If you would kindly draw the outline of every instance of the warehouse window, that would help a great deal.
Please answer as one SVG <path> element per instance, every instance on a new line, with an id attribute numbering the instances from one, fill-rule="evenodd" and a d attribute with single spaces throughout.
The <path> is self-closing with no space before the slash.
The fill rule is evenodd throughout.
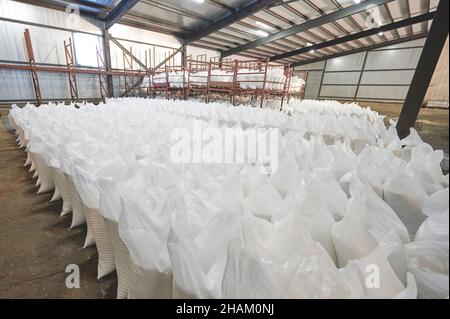
<path id="1" fill-rule="evenodd" d="M 75 61 L 78 66 L 93 67 L 98 67 L 97 56 L 97 48 L 101 49 L 101 38 L 98 36 L 87 34 L 75 32 L 73 34 L 73 43 L 75 55 Z"/>

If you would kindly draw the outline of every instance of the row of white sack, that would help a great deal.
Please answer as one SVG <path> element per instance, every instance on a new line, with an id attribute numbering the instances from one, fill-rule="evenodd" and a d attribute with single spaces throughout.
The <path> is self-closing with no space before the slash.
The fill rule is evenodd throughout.
<path id="1" fill-rule="evenodd" d="M 107 102 L 108 108 L 101 109 L 105 121 L 115 122 L 118 117 L 124 117 L 136 125 L 141 125 L 147 117 L 151 117 L 153 112 L 164 110 L 168 112 L 216 121 L 223 126 L 239 126 L 246 127 L 251 126 L 276 127 L 280 128 L 283 134 L 292 130 L 297 131 L 300 136 L 307 135 L 325 136 L 329 140 L 343 139 L 348 138 L 352 142 L 359 144 L 357 152 L 366 144 L 373 145 L 381 141 L 386 144 L 392 143 L 394 147 L 398 147 L 399 141 L 395 127 L 386 128 L 380 116 L 375 122 L 362 118 L 356 118 L 344 115 L 340 116 L 310 112 L 300 117 L 293 118 L 282 113 L 269 110 L 258 110 L 246 107 L 238 108 L 232 108 L 219 104 L 215 104 L 208 107 L 200 103 L 167 101 L 139 99 L 121 100 L 112 99 Z M 24 122 L 32 119 L 36 116 L 45 115 L 42 120 L 46 120 L 45 113 L 52 117 L 57 116 L 50 113 L 63 109 L 66 113 L 60 115 L 66 126 L 73 124 L 79 125 L 80 115 L 77 115 L 72 121 L 72 115 L 68 113 L 79 112 L 75 108 L 60 106 L 56 108 L 52 106 L 46 107 L 42 106 L 39 112 L 33 107 L 29 105 L 22 109 L 14 108 L 11 112 L 15 119 L 25 130 L 26 135 L 28 126 Z M 99 113 L 98 107 L 89 106 L 81 108 L 86 112 L 83 123 L 89 124 L 89 110 Z"/>
<path id="2" fill-rule="evenodd" d="M 224 123 L 228 126 L 242 126 L 271 127 L 280 128 L 283 133 L 290 130 L 298 131 L 300 135 L 308 135 L 325 136 L 332 140 L 348 138 L 352 141 L 360 140 L 362 144 L 375 144 L 382 139 L 387 144 L 399 141 L 393 121 L 391 127 L 387 129 L 381 116 L 367 108 L 362 108 L 355 104 L 343 104 L 336 101 L 317 101 L 311 105 L 309 100 L 296 103 L 301 111 L 290 115 L 278 111 L 248 107 L 230 107 L 226 104 L 206 104 L 197 102 L 181 101 L 180 103 L 171 101 L 163 103 L 159 101 L 153 103 L 146 101 L 124 101 L 120 99 L 109 100 L 125 107 L 124 103 L 130 103 L 135 107 L 139 104 L 154 108 L 155 105 L 160 105 L 162 110 L 175 114 L 185 115 L 206 120 L 217 120 L 220 124 Z"/>
<path id="3" fill-rule="evenodd" d="M 406 147 L 401 150 L 397 157 L 391 150 L 380 147 L 365 148 L 363 152 L 357 157 L 347 144 L 338 143 L 328 146 L 321 139 L 308 141 L 294 135 L 286 137 L 285 146 L 281 140 L 280 146 L 291 153 L 282 153 L 279 171 L 272 177 L 278 180 L 278 191 L 283 193 L 299 184 L 298 172 L 303 169 L 325 168 L 334 170 L 336 179 L 341 182 L 345 191 L 349 178 L 355 174 L 374 189 L 378 195 L 386 199 L 401 214 L 408 216 L 414 211 L 415 225 L 410 225 L 412 235 L 417 229 L 422 205 L 427 196 L 448 186 L 448 176 L 444 176 L 440 168 L 440 162 L 443 156 L 442 152 L 432 150 L 430 146 L 415 138 L 413 143 L 405 141 Z M 48 136 L 42 136 L 31 143 L 29 147 L 32 152 L 45 154 L 46 165 L 63 169 L 66 173 L 71 174 L 73 170 L 70 160 L 78 155 L 79 160 L 83 160 L 83 156 L 92 158 L 97 166 L 101 162 L 101 158 L 93 157 L 91 152 L 96 151 L 101 153 L 105 159 L 119 152 L 127 151 L 131 152 L 145 145 L 145 141 L 169 136 L 170 128 L 166 121 L 162 121 L 165 127 L 155 127 L 160 134 L 155 136 L 145 136 L 140 143 L 136 143 L 139 135 L 127 144 L 123 145 L 123 134 L 129 136 L 133 133 L 126 130 L 119 130 L 119 137 L 114 141 L 109 133 L 103 143 L 97 143 L 103 128 L 97 118 L 94 126 L 88 127 L 84 125 L 73 127 L 82 128 L 78 136 L 69 131 L 54 132 L 50 130 Z M 83 142 L 71 150 L 61 143 L 70 144 L 71 137 L 77 139 L 84 136 Z M 48 128 L 48 124 L 36 117 L 36 123 Z M 171 161 L 166 152 L 164 160 Z M 114 125 L 116 129 L 120 127 L 116 121 Z M 118 148 L 107 149 L 116 144 Z M 56 137 L 59 141 L 51 141 Z M 106 129 L 108 133 L 112 128 Z M 164 128 L 169 129 L 165 133 Z"/>
<path id="4" fill-rule="evenodd" d="M 357 117 L 366 117 L 373 122 L 381 116 L 376 111 L 372 111 L 369 107 L 363 108 L 356 103 L 341 103 L 337 101 L 333 100 L 317 100 L 306 99 L 302 100 L 293 100 L 286 108 L 289 112 L 303 114 L 311 112 L 333 114 L 340 116 L 345 114 Z"/>
<path id="5" fill-rule="evenodd" d="M 239 228 L 235 213 L 228 198 L 223 198 L 222 209 L 209 218 L 183 212 L 172 216 L 172 225 L 169 234 L 170 211 L 177 202 L 173 196 L 174 192 L 159 190 L 152 193 L 146 192 L 133 180 L 122 185 L 122 192 L 128 189 L 129 195 L 114 199 L 111 193 L 102 197 L 100 212 L 122 212 L 119 221 L 120 238 L 113 234 L 108 237 L 105 230 L 93 230 L 100 256 L 99 267 L 99 278 L 115 267 L 120 267 L 123 277 L 125 271 L 124 246 L 131 254 L 132 271 L 137 271 L 138 275 L 130 273 L 131 297 L 171 297 L 171 272 L 174 277 L 175 296 L 199 297 L 258 298 L 366 298 L 415 297 L 415 284 L 413 278 L 407 278 L 406 270 L 417 276 L 420 296 L 429 298 L 444 297 L 448 296 L 448 188 L 446 192 L 447 204 L 442 207 L 442 198 L 432 198 L 426 206 L 429 215 L 443 213 L 447 216 L 446 237 L 447 243 L 437 244 L 443 224 L 438 222 L 437 228 L 428 223 L 422 226 L 421 242 L 402 245 L 409 241 L 406 230 L 396 216 L 376 194 L 369 191 L 364 194 L 362 184 L 355 184 L 355 196 L 347 206 L 348 211 L 343 220 L 336 223 L 326 207 L 320 207 L 320 198 L 312 196 L 313 192 L 292 195 L 289 204 L 296 200 L 302 202 L 278 213 L 275 218 L 280 220 L 272 223 L 249 214 L 244 217 Z M 203 195 L 205 208 L 214 211 L 213 195 L 223 190 L 212 181 L 195 190 L 198 196 L 191 200 L 186 208 L 199 209 L 197 200 Z M 374 285 L 380 280 L 378 289 L 366 286 L 368 267 L 375 265 L 380 272 L 378 281 L 375 276 Z M 337 270 L 329 253 L 330 246 L 325 234 L 330 224 L 332 237 L 331 245 L 336 248 L 341 269 Z M 114 263 L 107 241 L 118 242 L 121 264 Z M 91 218 L 95 220 L 93 229 L 101 227 L 95 210 L 90 210 Z M 126 278 L 119 278 L 119 294 L 124 295 Z M 243 237 L 238 240 L 231 238 L 235 227 Z M 250 195 L 246 208 L 251 209 L 256 203 Z M 116 216 L 106 213 L 107 225 Z M 118 187 L 103 180 L 103 187 Z M 404 291 L 404 282 L 408 282 L 408 289 Z M 115 207 L 122 199 L 122 208 Z M 196 234 L 188 233 L 193 227 Z M 161 283 L 165 289 L 156 288 Z"/>
<path id="6" fill-rule="evenodd" d="M 197 85 L 206 85 L 208 78 L 208 70 L 190 74 L 180 72 L 160 73 L 154 76 L 153 80 L 155 84 L 164 84 L 168 81 L 172 87 L 178 88 L 182 88 L 186 83 L 191 82 Z M 241 74 L 244 73 L 254 73 L 257 71 L 251 70 L 243 70 L 238 73 L 236 81 L 239 82 L 239 87 L 243 89 L 262 89 L 264 86 L 264 74 Z M 276 69 L 268 69 L 266 80 L 265 89 L 270 90 L 284 90 L 285 86 L 286 78 L 282 70 Z M 234 78 L 233 74 L 222 70 L 212 70 L 210 82 L 233 82 Z M 297 76 L 292 76 L 290 80 L 290 92 L 295 93 L 300 92 L 305 85 L 305 81 Z"/>
<path id="7" fill-rule="evenodd" d="M 411 135 L 403 141 L 395 141 L 395 149 L 390 142 L 387 149 L 379 145 L 366 148 L 361 152 L 362 143 L 344 143 L 329 141 L 328 146 L 321 138 L 306 140 L 298 132 L 285 134 L 279 141 L 281 152 L 278 176 L 282 171 L 284 175 L 280 179 L 280 192 L 286 191 L 283 187 L 292 187 L 299 183 L 296 174 L 291 172 L 298 172 L 304 168 L 322 168 L 335 169 L 335 178 L 345 184 L 355 171 L 359 178 L 372 187 L 383 198 L 385 186 L 394 193 L 398 188 L 398 184 L 410 185 L 405 197 L 417 198 L 412 205 L 418 207 L 415 211 L 420 211 L 421 205 L 426 197 L 448 185 L 448 176 L 444 176 L 440 168 L 440 163 L 443 157 L 442 151 L 435 151 L 428 145 L 422 142 L 414 130 Z M 161 118 L 160 124 L 153 128 L 155 135 L 139 133 L 140 124 L 133 123 L 129 117 L 122 119 L 129 125 L 121 128 L 120 119 L 104 122 L 110 126 L 102 126 L 101 118 L 93 118 L 93 113 L 86 111 L 87 117 L 81 117 L 80 121 L 72 123 L 72 130 L 81 131 L 76 135 L 64 125 L 60 131 L 56 130 L 58 123 L 62 123 L 68 114 L 62 111 L 54 121 L 54 125 L 39 117 L 40 111 L 31 113 L 30 118 L 35 119 L 36 128 L 42 127 L 44 135 L 38 136 L 30 146 L 35 152 L 45 154 L 45 160 L 49 166 L 60 168 L 71 174 L 71 163 L 67 163 L 72 157 L 63 148 L 72 141 L 77 142 L 80 138 L 84 139 L 80 147 L 85 145 L 93 150 L 98 149 L 107 154 L 108 150 L 113 155 L 121 149 L 132 151 L 145 147 L 150 141 L 164 138 L 159 143 L 170 143 L 169 138 L 171 128 L 169 121 L 171 116 Z M 145 129 L 151 129 L 151 120 L 155 120 L 157 113 L 151 112 L 151 119 L 142 115 L 138 118 L 144 122 Z M 191 123 L 188 119 L 186 123 L 176 122 L 175 127 L 187 125 L 188 130 Z M 82 156 L 83 151 L 90 151 L 76 148 L 72 151 Z M 123 135 L 132 137 L 128 143 L 123 144 Z M 87 125 L 88 119 L 92 119 L 92 125 Z M 114 137 L 111 132 L 114 128 L 117 132 Z M 76 110 L 78 117 L 83 110 Z M 69 112 L 73 120 L 75 114 Z M 171 161 L 168 157 L 166 151 L 166 160 Z M 66 109 L 57 108 L 59 112 Z M 107 150 L 106 145 L 112 149 Z M 358 156 L 354 154 L 360 152 Z"/>

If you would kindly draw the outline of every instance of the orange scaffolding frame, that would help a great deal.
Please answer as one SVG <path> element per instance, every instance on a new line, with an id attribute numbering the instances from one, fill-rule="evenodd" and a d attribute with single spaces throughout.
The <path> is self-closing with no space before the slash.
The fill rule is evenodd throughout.
<path id="1" fill-rule="evenodd" d="M 207 87 L 206 102 L 208 103 L 212 100 L 229 100 L 230 103 L 234 105 L 237 81 L 237 62 L 212 61 L 209 63 L 208 72 Z M 224 74 L 213 74 L 214 70 L 219 70 L 226 73 Z M 226 81 L 227 77 L 230 81 Z M 223 97 L 224 94 L 227 97 Z"/>
<path id="2" fill-rule="evenodd" d="M 66 59 L 68 73 L 69 85 L 70 92 L 72 101 L 76 101 L 78 98 L 78 92 L 77 79 L 75 69 L 76 68 L 75 64 L 74 51 L 72 43 L 72 39 L 69 37 L 68 43 L 64 40 L 65 57 Z"/>
<path id="3" fill-rule="evenodd" d="M 155 48 L 146 53 L 145 64 L 140 64 L 143 69 L 135 69 L 133 59 L 138 59 L 132 55 L 132 51 L 123 48 L 124 70 L 107 70 L 105 66 L 105 58 L 102 52 L 97 48 L 98 68 L 92 68 L 80 67 L 75 65 L 73 45 L 71 37 L 64 45 L 67 67 L 61 67 L 37 65 L 35 61 L 29 31 L 25 29 L 25 42 L 29 60 L 29 65 L 5 63 L 0 63 L 0 69 L 25 70 L 30 70 L 38 106 L 42 100 L 39 83 L 38 72 L 52 72 L 68 74 L 72 101 L 78 99 L 77 74 L 90 74 L 99 76 L 100 92 L 103 100 L 107 95 L 107 75 L 119 76 L 119 87 L 121 77 L 125 78 L 126 92 L 132 95 L 143 90 L 145 95 L 154 98 L 159 93 L 168 98 L 185 98 L 202 96 L 206 103 L 215 100 L 228 100 L 233 106 L 246 95 L 257 101 L 259 97 L 261 108 L 267 98 L 281 98 L 281 110 L 285 102 L 289 103 L 292 97 L 303 99 L 305 92 L 305 86 L 294 90 L 291 83 L 293 71 L 290 65 L 271 64 L 266 60 L 254 60 L 242 61 L 227 59 L 222 60 L 218 57 L 211 58 L 208 63 L 206 55 L 200 55 L 194 60 L 183 55 L 182 65 L 176 65 L 176 56 L 183 48 L 166 52 L 164 61 L 156 66 L 156 57 Z M 269 68 L 279 68 L 284 66 L 285 82 L 275 81 L 266 78 Z M 182 75 L 182 81 L 171 83 L 170 73 L 176 73 Z M 308 79 L 308 72 L 303 72 L 301 76 L 306 83 Z M 250 88 L 244 85 L 249 82 L 256 83 L 256 87 Z M 148 82 L 147 87 L 141 85 L 147 76 Z M 253 75 L 254 79 L 244 79 L 245 75 Z M 165 81 L 155 81 L 156 76 L 162 77 Z M 214 73 L 216 70 L 225 71 L 221 74 Z M 274 84 L 279 88 L 273 89 Z"/>

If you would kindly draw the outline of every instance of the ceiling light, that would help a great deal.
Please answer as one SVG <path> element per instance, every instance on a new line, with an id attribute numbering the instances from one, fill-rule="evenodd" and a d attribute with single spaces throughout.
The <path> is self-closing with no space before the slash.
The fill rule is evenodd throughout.
<path id="1" fill-rule="evenodd" d="M 354 3 L 358 4 L 361 3 L 361 0 L 354 0 Z"/>
<path id="2" fill-rule="evenodd" d="M 266 24 L 262 23 L 263 22 L 256 21 L 256 25 L 264 29 L 272 30 L 272 28 Z"/>
<path id="3" fill-rule="evenodd" d="M 313 48 L 311 51 L 310 49 L 310 53 L 315 53 L 315 50 Z"/>
<path id="4" fill-rule="evenodd" d="M 266 37 L 270 34 L 266 32 L 261 30 L 257 30 L 256 33 L 257 35 L 262 37 Z"/>
<path id="5" fill-rule="evenodd" d="M 308 42 L 307 45 L 308 47 L 314 45 L 312 43 Z"/>
<path id="6" fill-rule="evenodd" d="M 384 34 L 382 31 L 378 33 L 379 36 L 383 36 Z"/>
<path id="7" fill-rule="evenodd" d="M 204 3 L 204 0 L 192 0 L 195 2 L 200 3 Z"/>

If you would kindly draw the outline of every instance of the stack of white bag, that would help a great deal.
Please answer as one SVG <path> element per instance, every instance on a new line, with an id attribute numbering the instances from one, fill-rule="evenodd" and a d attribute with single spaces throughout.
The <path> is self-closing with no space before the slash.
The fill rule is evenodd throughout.
<path id="1" fill-rule="evenodd" d="M 441 155 L 419 140 L 414 130 L 408 139 L 400 141 L 393 126 L 387 129 L 375 112 L 341 104 L 341 114 L 337 102 L 310 103 L 321 106 L 289 115 L 267 109 L 233 108 L 225 105 L 138 99 L 114 99 L 101 106 L 84 105 L 79 108 L 54 104 L 38 107 L 12 108 L 10 117 L 18 132 L 21 144 L 38 157 L 41 178 L 46 167 L 60 170 L 68 181 L 72 178 L 85 215 L 72 215 L 78 224 L 86 220 L 99 252 L 99 278 L 116 269 L 119 281 L 118 297 L 125 298 L 381 298 L 416 298 L 416 282 L 421 297 L 448 297 L 448 287 L 439 284 L 448 280 L 448 179 L 437 167 Z M 184 128 L 192 134 L 194 119 L 205 128 L 238 128 L 248 133 L 260 129 L 278 128 L 278 170 L 272 175 L 261 175 L 258 165 L 245 163 L 225 164 L 181 164 L 172 162 L 171 151 L 175 141 L 170 138 L 175 128 Z M 416 183 L 417 192 L 426 195 L 414 199 L 394 185 L 403 181 Z M 412 242 L 417 211 L 422 199 L 424 203 L 423 214 L 429 216 L 416 234 L 416 240 Z M 418 169 L 417 160 L 424 166 L 412 177 L 411 169 Z"/>
<path id="2" fill-rule="evenodd" d="M 426 200 L 423 207 L 423 214 L 428 217 L 416 233 L 415 240 L 404 247 L 408 258 L 408 269 L 415 277 L 417 282 L 419 298 L 431 299 L 440 298 L 448 298 L 449 290 L 449 189 L 447 188 L 435 193 Z"/>
<path id="3" fill-rule="evenodd" d="M 208 80 L 209 74 L 207 70 L 194 73 L 181 72 L 159 73 L 153 77 L 153 82 L 156 84 L 166 84 L 167 80 L 172 88 L 181 88 L 190 81 L 196 85 L 206 85 Z M 264 74 L 255 70 L 245 69 L 240 69 L 236 79 L 242 89 L 263 89 L 264 85 Z M 265 90 L 276 90 L 280 91 L 285 89 L 285 84 L 287 84 L 286 77 L 282 68 L 268 68 L 266 78 Z M 210 82 L 233 82 L 234 74 L 223 70 L 213 69 L 211 72 Z M 295 93 L 300 92 L 305 84 L 305 81 L 297 76 L 292 76 L 290 82 L 290 92 Z M 148 83 L 148 79 L 144 82 Z"/>

